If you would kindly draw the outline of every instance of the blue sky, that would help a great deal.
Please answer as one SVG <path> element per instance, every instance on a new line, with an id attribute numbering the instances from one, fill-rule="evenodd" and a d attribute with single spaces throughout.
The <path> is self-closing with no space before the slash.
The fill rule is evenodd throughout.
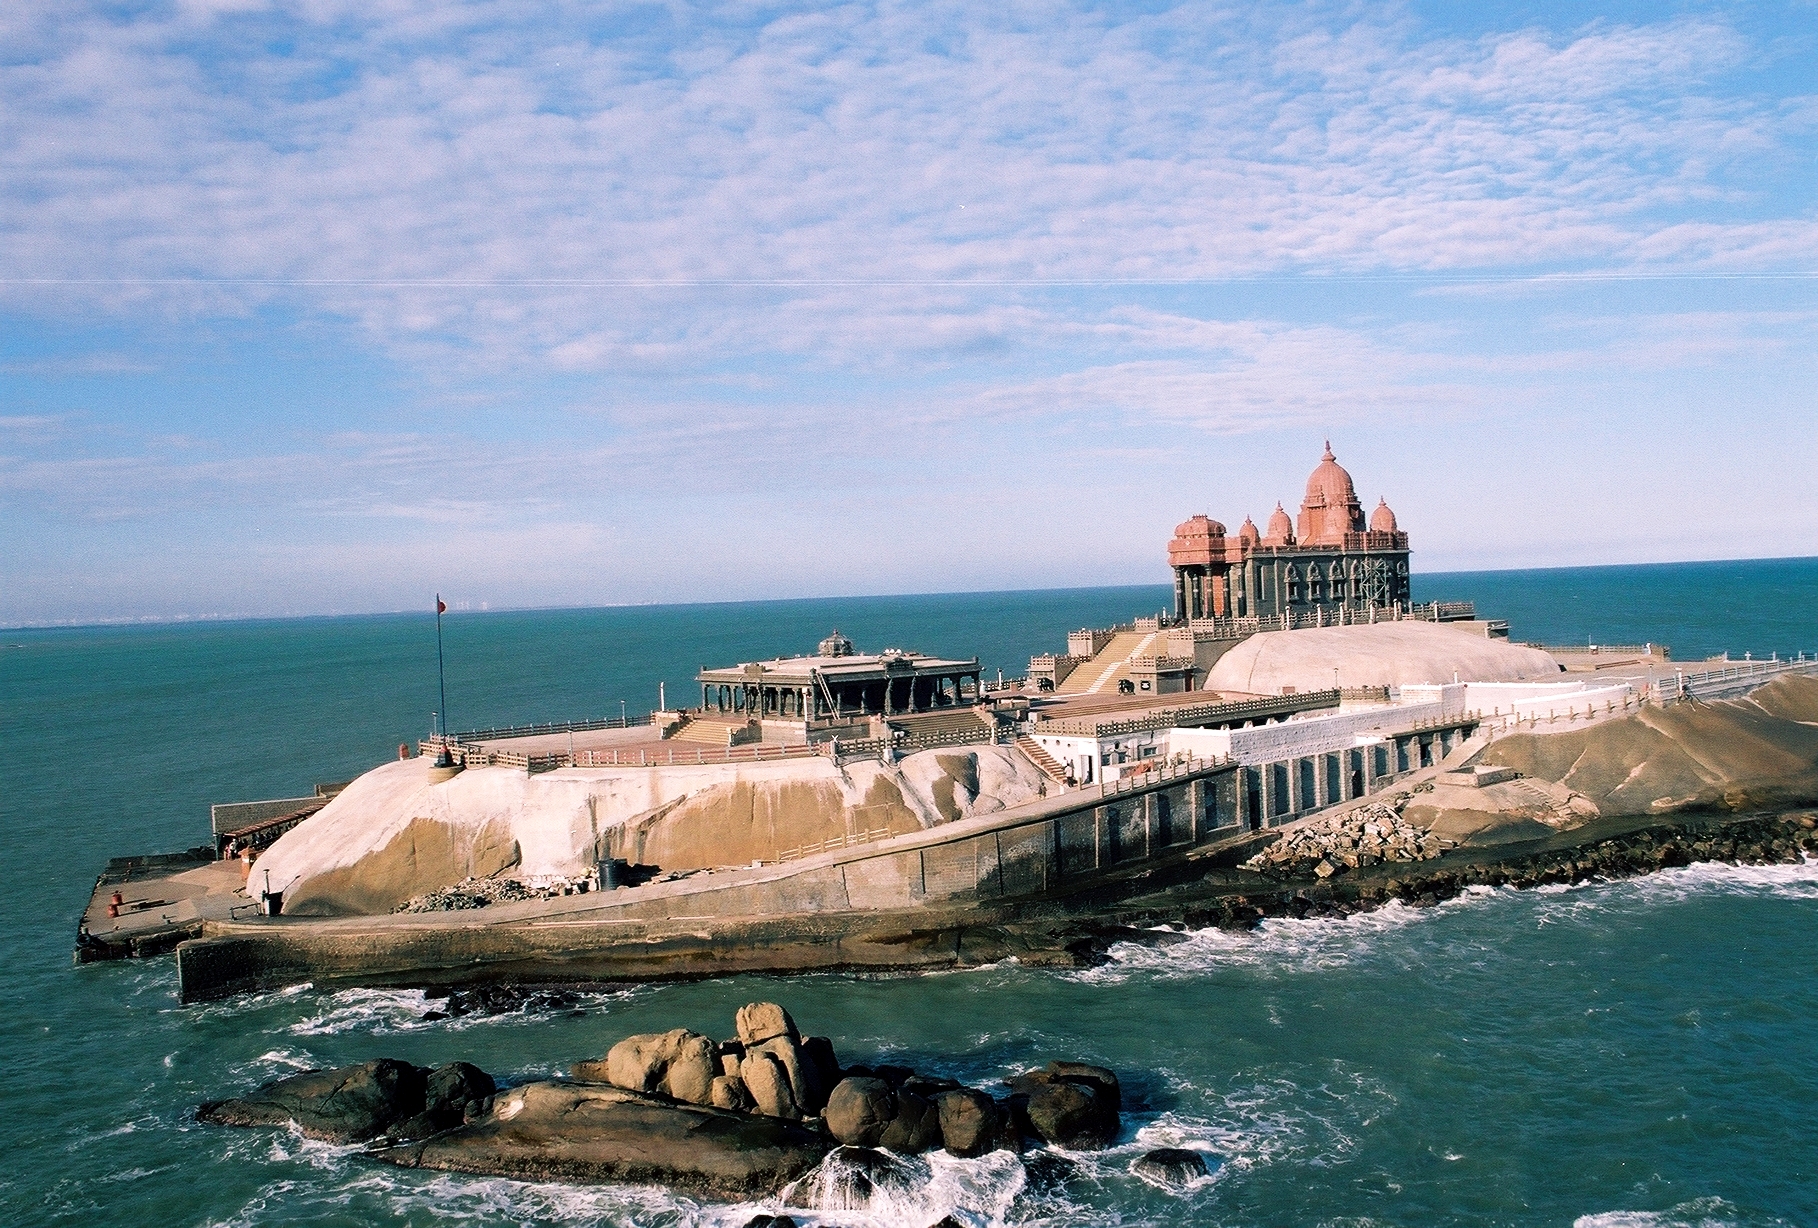
<path id="1" fill-rule="evenodd" d="M 1388 497 L 1426 570 L 1818 554 L 1818 5 L 1786 4 L 855 5 L 838 7 L 214 2 L 92 5 L 15 0 L 0 11 L 0 624 L 419 608 L 431 591 L 494 607 L 1132 583 L 1165 580 L 1164 539 L 1195 511 L 1235 524 L 1295 502 L 1327 436 L 1369 503 Z"/>

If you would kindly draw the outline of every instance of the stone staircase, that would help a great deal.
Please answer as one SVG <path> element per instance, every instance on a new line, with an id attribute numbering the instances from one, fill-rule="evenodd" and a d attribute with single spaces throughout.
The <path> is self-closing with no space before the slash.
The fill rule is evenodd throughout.
<path id="1" fill-rule="evenodd" d="M 1159 632 L 1132 632 L 1118 632 L 1107 645 L 1089 662 L 1077 668 L 1058 689 L 1058 694 L 1097 694 L 1118 680 L 1131 658 L 1143 654 L 1158 636 Z"/>
<path id="2" fill-rule="evenodd" d="M 1559 796 L 1545 784 L 1526 775 L 1504 783 L 1533 799 L 1536 804 L 1545 808 L 1549 813 L 1540 817 L 1540 821 L 1555 827 L 1571 825 L 1577 822 L 1579 817 L 1572 809 L 1567 799 Z"/>
<path id="3" fill-rule="evenodd" d="M 1024 735 L 1015 739 L 1015 746 L 1029 758 L 1039 770 L 1053 781 L 1062 784 L 1066 784 L 1066 773 L 1064 768 L 1038 743 L 1030 736 Z"/>
<path id="4" fill-rule="evenodd" d="M 960 707 L 932 712 L 889 718 L 891 727 L 901 732 L 908 749 L 918 745 L 956 745 L 971 742 L 989 742 L 994 728 L 992 720 L 973 707 Z"/>
<path id="5" fill-rule="evenodd" d="M 670 736 L 669 741 L 724 749 L 731 745 L 734 735 L 742 737 L 747 727 L 746 720 L 714 717 L 690 717 Z"/>

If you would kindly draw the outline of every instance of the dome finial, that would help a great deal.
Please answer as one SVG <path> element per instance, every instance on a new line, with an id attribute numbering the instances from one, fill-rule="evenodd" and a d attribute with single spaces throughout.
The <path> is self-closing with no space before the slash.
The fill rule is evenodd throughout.
<path id="1" fill-rule="evenodd" d="M 1322 461 L 1334 461 L 1336 458 L 1331 447 L 1329 437 L 1324 444 L 1324 453 L 1322 457 Z"/>

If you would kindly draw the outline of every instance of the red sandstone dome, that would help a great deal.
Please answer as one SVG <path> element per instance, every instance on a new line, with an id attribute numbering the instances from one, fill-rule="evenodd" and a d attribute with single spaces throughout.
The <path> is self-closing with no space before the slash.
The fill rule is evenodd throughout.
<path id="1" fill-rule="evenodd" d="M 1395 515 L 1386 503 L 1386 499 L 1379 499 L 1379 503 L 1370 516 L 1369 528 L 1371 532 L 1398 532 L 1398 525 Z"/>
<path id="2" fill-rule="evenodd" d="M 1342 545 L 1345 534 L 1364 531 L 1364 516 L 1349 473 L 1338 465 L 1328 440 L 1321 461 L 1309 477 L 1298 525 L 1298 536 L 1302 544 L 1321 545 Z"/>
<path id="3" fill-rule="evenodd" d="M 1254 547 L 1260 540 L 1260 534 L 1251 517 L 1247 516 L 1238 533 L 1238 540 L 1248 547 Z"/>
<path id="4" fill-rule="evenodd" d="M 1174 537 L 1169 546 L 1170 566 L 1209 565 L 1222 557 L 1225 549 L 1225 526 L 1202 514 L 1193 517 L 1177 526 Z"/>
<path id="5" fill-rule="evenodd" d="M 1293 524 L 1279 501 L 1269 520 L 1264 540 L 1266 544 L 1277 545 L 1290 543 L 1294 540 Z"/>

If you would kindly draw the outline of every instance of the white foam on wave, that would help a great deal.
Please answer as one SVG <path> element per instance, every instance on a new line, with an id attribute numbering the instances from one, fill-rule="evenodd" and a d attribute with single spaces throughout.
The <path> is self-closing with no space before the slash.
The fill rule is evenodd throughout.
<path id="1" fill-rule="evenodd" d="M 1712 1197 L 1692 1200 L 1661 1211 L 1615 1210 L 1581 1216 L 1574 1221 L 1574 1228 L 1738 1228 L 1748 1223 L 1779 1224 L 1779 1219 L 1753 1221 L 1742 1216 L 1739 1209 L 1719 1198 Z"/>
<path id="2" fill-rule="evenodd" d="M 802 1225 L 836 1224 L 875 1228 L 924 1228 L 949 1216 L 974 1228 L 1000 1228 L 1023 1221 L 1012 1212 L 1028 1180 L 1022 1159 L 1004 1150 L 973 1159 L 962 1159 L 937 1151 L 920 1156 L 889 1156 L 893 1175 L 855 1184 L 853 1167 L 836 1150 L 811 1174 L 786 1189 L 778 1202 L 717 1208 L 700 1221 L 715 1228 L 735 1228 L 758 1214 L 786 1214 Z"/>
<path id="3" fill-rule="evenodd" d="M 476 1027 L 537 1024 L 574 1010 L 596 1010 L 639 994 L 643 988 L 634 986 L 573 993 L 574 1006 L 489 1012 L 476 1010 L 459 1016 L 425 1019 L 425 1014 L 442 1011 L 442 1003 L 418 989 L 354 988 L 321 994 L 317 1011 L 290 1024 L 283 1030 L 295 1036 L 329 1036 L 347 1033 L 386 1035 L 436 1030 L 461 1031 Z"/>
<path id="4" fill-rule="evenodd" d="M 1065 974 L 1079 983 L 1117 985 L 1139 975 L 1145 979 L 1196 976 L 1223 968 L 1275 969 L 1297 972 L 1319 971 L 1346 966 L 1372 954 L 1381 939 L 1440 915 L 1481 906 L 1490 890 L 1468 892 L 1432 907 L 1416 908 L 1397 901 L 1343 918 L 1265 918 L 1255 930 L 1206 929 L 1187 932 L 1185 941 L 1162 945 L 1128 942 L 1115 944 L 1108 950 L 1109 962 L 1098 967 Z"/>

